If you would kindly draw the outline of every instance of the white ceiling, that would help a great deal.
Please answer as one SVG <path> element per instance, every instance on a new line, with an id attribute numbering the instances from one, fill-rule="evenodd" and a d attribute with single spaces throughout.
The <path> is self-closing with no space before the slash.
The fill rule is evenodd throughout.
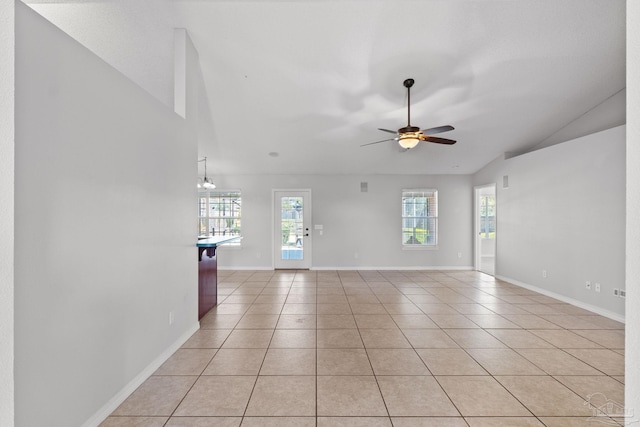
<path id="1" fill-rule="evenodd" d="M 502 153 L 527 151 L 562 131 L 563 140 L 573 137 L 567 126 L 625 88 L 625 0 L 209 0 L 173 0 L 53 1 L 25 2 L 165 103 L 172 105 L 173 53 L 173 28 L 186 28 L 199 54 L 205 90 L 201 106 L 200 155 L 207 155 L 209 174 L 249 173 L 472 174 Z M 416 79 L 412 92 L 411 124 L 425 128 L 449 124 L 457 129 L 439 136 L 459 141 L 453 147 L 423 143 L 408 152 L 400 152 L 393 141 L 365 147 L 359 145 L 387 137 L 376 128 L 396 129 L 406 125 L 406 91 L 401 82 L 408 77 Z"/>

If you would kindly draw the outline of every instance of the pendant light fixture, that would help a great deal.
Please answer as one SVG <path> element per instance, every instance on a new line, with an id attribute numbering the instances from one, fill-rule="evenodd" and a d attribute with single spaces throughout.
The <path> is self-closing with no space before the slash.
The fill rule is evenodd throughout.
<path id="1" fill-rule="evenodd" d="M 207 164 L 206 162 L 207 158 L 206 156 L 201 159 L 197 161 L 200 162 L 204 161 L 204 165 L 205 169 L 204 179 L 202 181 L 199 177 L 198 182 L 198 188 L 203 188 L 207 190 L 214 189 L 216 188 L 215 184 L 207 177 Z"/>

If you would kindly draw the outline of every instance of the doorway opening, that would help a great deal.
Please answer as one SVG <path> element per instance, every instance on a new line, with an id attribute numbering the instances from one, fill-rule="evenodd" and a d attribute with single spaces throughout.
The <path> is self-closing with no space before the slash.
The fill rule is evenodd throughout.
<path id="1" fill-rule="evenodd" d="M 497 216 L 496 183 L 484 186 L 475 187 L 475 264 L 475 269 L 489 275 L 494 276 L 496 268 L 496 241 L 497 233 L 496 220 Z"/>

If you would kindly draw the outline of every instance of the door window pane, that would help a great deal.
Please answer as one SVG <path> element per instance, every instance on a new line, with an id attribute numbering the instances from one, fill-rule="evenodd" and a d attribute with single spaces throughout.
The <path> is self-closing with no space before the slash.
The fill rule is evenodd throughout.
<path id="1" fill-rule="evenodd" d="M 303 213 L 303 197 L 281 197 L 280 205 L 281 209 L 281 236 L 282 240 L 281 253 L 281 259 L 286 260 L 300 260 L 304 259 L 304 236 Z"/>

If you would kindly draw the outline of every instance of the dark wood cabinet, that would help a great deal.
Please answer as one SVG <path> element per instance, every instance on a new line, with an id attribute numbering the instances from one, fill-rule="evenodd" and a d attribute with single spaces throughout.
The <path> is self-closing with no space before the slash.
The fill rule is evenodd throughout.
<path id="1" fill-rule="evenodd" d="M 199 299 L 198 318 L 199 320 L 208 312 L 217 305 L 217 263 L 216 250 L 218 246 L 242 238 L 238 236 L 216 236 L 197 240 L 198 256 L 198 275 Z"/>
<path id="2" fill-rule="evenodd" d="M 215 248 L 205 248 L 201 247 L 197 249 L 199 254 L 198 275 L 199 299 L 198 318 L 199 320 L 217 304 L 217 261 L 215 253 Z"/>

